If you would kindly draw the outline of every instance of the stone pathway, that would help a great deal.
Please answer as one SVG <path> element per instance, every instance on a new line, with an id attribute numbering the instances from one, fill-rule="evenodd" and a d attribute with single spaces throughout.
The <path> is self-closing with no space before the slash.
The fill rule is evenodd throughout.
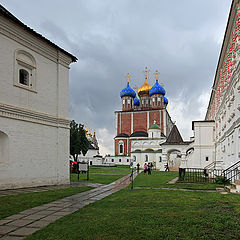
<path id="1" fill-rule="evenodd" d="M 208 190 L 192 189 L 187 189 L 177 188 L 173 188 L 157 187 L 134 187 L 134 189 L 150 189 L 165 190 L 181 191 L 199 192 L 221 192 L 221 194 L 224 190 L 225 189 Z"/>
<path id="2" fill-rule="evenodd" d="M 58 200 L 36 207 L 26 210 L 14 215 L 5 218 L 0 221 L 0 240 L 17 240 L 22 239 L 27 236 L 37 231 L 60 218 L 67 215 L 75 212 L 81 208 L 89 204 L 102 199 L 126 187 L 130 184 L 130 175 L 128 175 L 110 184 L 106 185 L 98 186 L 97 188 Z M 137 173 L 134 173 L 134 179 L 137 175 Z"/>
<path id="3" fill-rule="evenodd" d="M 178 177 L 177 177 L 173 179 L 168 182 L 167 184 L 174 184 L 178 181 Z"/>

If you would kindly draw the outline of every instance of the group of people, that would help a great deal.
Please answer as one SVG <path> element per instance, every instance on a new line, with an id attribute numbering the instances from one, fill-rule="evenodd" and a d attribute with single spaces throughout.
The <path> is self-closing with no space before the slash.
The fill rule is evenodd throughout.
<path id="1" fill-rule="evenodd" d="M 151 175 L 152 167 L 153 169 L 153 164 L 151 163 L 147 163 L 149 164 L 145 163 L 143 169 L 144 170 L 144 174 L 146 174 L 148 171 L 148 175 Z M 137 166 L 137 170 L 139 174 L 139 172 L 140 165 L 138 162 Z"/>
<path id="2" fill-rule="evenodd" d="M 145 163 L 143 168 L 144 172 L 145 175 L 148 171 L 148 175 L 151 175 L 152 167 L 153 169 L 153 165 L 150 161 L 147 165 L 147 163 Z M 165 167 L 165 171 L 169 171 L 169 168 L 168 163 L 163 167 Z M 140 165 L 138 162 L 137 167 L 137 173 L 139 173 Z"/>

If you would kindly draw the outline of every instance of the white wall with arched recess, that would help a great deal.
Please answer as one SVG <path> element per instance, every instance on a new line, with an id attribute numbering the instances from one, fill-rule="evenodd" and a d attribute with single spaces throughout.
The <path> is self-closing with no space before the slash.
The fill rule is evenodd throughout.
<path id="1" fill-rule="evenodd" d="M 9 157 L 9 139 L 6 133 L 5 133 L 0 130 L 0 163 L 8 163 Z"/>

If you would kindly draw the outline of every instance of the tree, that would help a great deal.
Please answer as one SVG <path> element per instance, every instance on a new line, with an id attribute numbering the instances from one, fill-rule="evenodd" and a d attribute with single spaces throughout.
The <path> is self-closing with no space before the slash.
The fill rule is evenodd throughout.
<path id="1" fill-rule="evenodd" d="M 85 157 L 86 152 L 87 153 L 89 145 L 90 144 L 85 134 L 84 127 L 82 124 L 77 124 L 73 119 L 70 124 L 70 153 L 73 157 L 76 162 L 78 158 L 78 155 L 82 153 Z"/>

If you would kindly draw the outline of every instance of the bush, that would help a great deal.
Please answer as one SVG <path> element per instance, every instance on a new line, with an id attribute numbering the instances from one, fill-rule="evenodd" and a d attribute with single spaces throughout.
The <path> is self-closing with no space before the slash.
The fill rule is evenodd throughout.
<path id="1" fill-rule="evenodd" d="M 215 183 L 218 184 L 222 184 L 227 185 L 225 184 L 230 184 L 230 180 L 228 179 L 224 176 L 217 176 L 215 179 Z"/>

